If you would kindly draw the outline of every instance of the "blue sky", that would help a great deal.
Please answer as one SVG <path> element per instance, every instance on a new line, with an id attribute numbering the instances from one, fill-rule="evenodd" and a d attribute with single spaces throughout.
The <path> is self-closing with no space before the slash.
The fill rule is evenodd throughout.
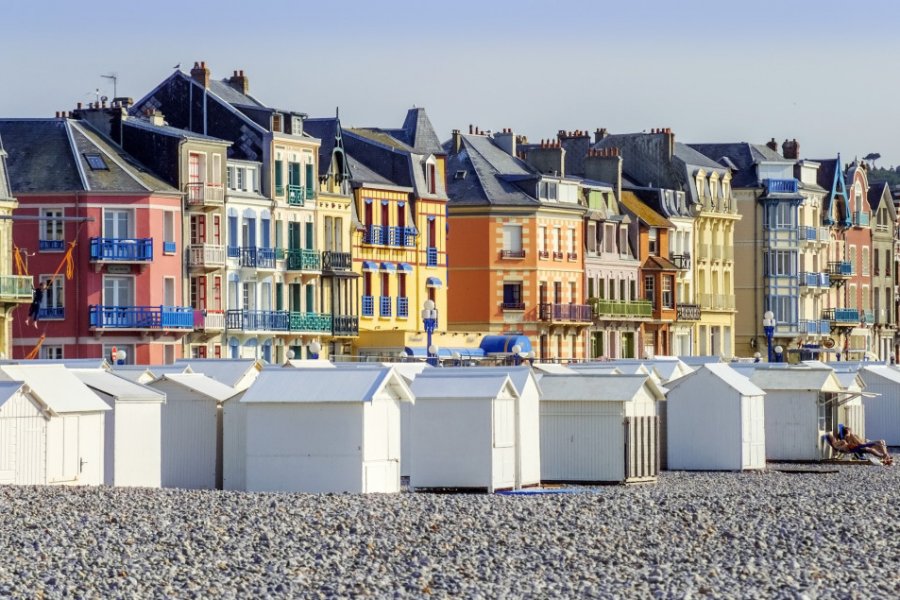
<path id="1" fill-rule="evenodd" d="M 700 0 L 559 2 L 462 0 L 447 3 L 414 1 L 266 2 L 168 0 L 127 4 L 49 0 L 5 0 L 0 48 L 3 67 L 0 107 L 1 116 L 49 116 L 95 98 L 94 89 L 112 98 L 112 83 L 101 74 L 118 73 L 118 94 L 139 98 L 168 75 L 178 62 L 187 71 L 195 60 L 205 60 L 217 79 L 243 68 L 249 79 L 251 93 L 266 103 L 319 116 L 331 115 L 339 105 L 344 125 L 398 126 L 410 106 L 425 106 L 442 140 L 455 128 L 512 129 L 534 139 L 553 137 L 558 129 L 608 129 L 614 133 L 670 126 L 684 142 L 798 140 L 805 157 L 852 156 L 880 152 L 883 166 L 900 164 L 900 129 L 897 125 L 898 83 L 894 58 L 900 55 L 900 2 L 881 0 L 854 3 L 825 0 L 761 0 L 742 3 Z"/>

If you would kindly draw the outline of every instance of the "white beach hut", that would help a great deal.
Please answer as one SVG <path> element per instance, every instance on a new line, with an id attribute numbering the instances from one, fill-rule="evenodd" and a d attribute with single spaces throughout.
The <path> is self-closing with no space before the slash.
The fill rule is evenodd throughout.
<path id="1" fill-rule="evenodd" d="M 462 380 L 456 385 L 464 385 L 471 377 L 486 376 L 508 375 L 518 395 L 515 412 L 517 421 L 516 425 L 517 467 L 517 487 L 526 488 L 540 485 L 541 479 L 540 409 L 541 389 L 535 372 L 527 366 L 523 366 L 428 369 L 421 372 L 418 378 L 433 377 L 456 377 Z M 402 468 L 406 474 L 409 469 L 401 463 Z M 412 455 L 411 460 L 416 460 Z"/>
<path id="2" fill-rule="evenodd" d="M 765 401 L 765 435 L 767 460 L 819 460 L 822 456 L 821 436 L 835 429 L 839 421 L 839 403 L 844 391 L 833 370 L 829 368 L 813 368 L 806 366 L 767 365 L 760 363 L 750 377 L 751 382 L 766 392 Z"/>
<path id="3" fill-rule="evenodd" d="M 765 469 L 765 392 L 724 363 L 707 363 L 695 371 L 667 384 L 668 430 L 668 468 L 672 470 L 734 471 Z"/>
<path id="4" fill-rule="evenodd" d="M 546 375 L 541 380 L 542 397 L 540 405 L 542 480 L 548 482 L 627 483 L 655 481 L 659 471 L 657 402 L 664 394 L 648 375 L 580 375 Z"/>
<path id="5" fill-rule="evenodd" d="M 865 427 L 865 436 L 873 440 L 884 439 L 889 446 L 900 446 L 900 369 L 884 365 L 870 365 L 861 369 L 859 374 L 865 385 L 866 394 L 863 399 Z"/>
<path id="6" fill-rule="evenodd" d="M 838 400 L 837 422 L 851 427 L 856 434 L 863 437 L 868 435 L 865 416 L 864 397 L 868 395 L 865 382 L 862 377 L 858 368 L 844 370 L 836 369 L 835 374 L 842 387 L 843 391 Z"/>
<path id="7" fill-rule="evenodd" d="M 410 489 L 445 488 L 483 490 L 490 492 L 500 489 L 512 489 L 517 487 L 517 465 L 518 459 L 516 406 L 519 395 L 508 374 L 496 373 L 470 377 L 463 379 L 454 375 L 445 376 L 417 377 L 411 387 L 417 401 L 412 420 L 412 462 L 410 476 Z"/>
<path id="8" fill-rule="evenodd" d="M 45 414 L 49 416 L 46 425 L 45 482 L 49 484 L 98 485 L 103 484 L 104 464 L 104 418 L 110 407 L 61 364 L 48 364 L 26 365 L 0 365 L 3 379 L 26 383 L 29 393 L 45 407 Z"/>
<path id="9" fill-rule="evenodd" d="M 407 382 L 394 369 L 383 367 L 378 369 L 291 369 L 265 370 L 242 396 L 226 403 L 227 480 L 229 489 L 315 493 L 400 492 L 400 404 L 415 401 Z M 236 404 L 240 404 L 241 412 L 235 411 Z M 243 465 L 240 455 L 243 447 Z"/>
<path id="10" fill-rule="evenodd" d="M 232 388 L 237 392 L 247 389 L 263 369 L 264 363 L 257 359 L 182 359 L 175 361 L 173 366 L 180 367 L 189 366 L 192 373 L 200 373 L 225 385 Z"/>
<path id="11" fill-rule="evenodd" d="M 172 365 L 153 365 L 152 367 L 148 365 L 115 365 L 109 370 L 119 376 L 134 382 L 145 385 L 161 377 L 166 374 L 175 373 L 189 373 L 193 372 L 189 366 L 185 365 L 174 366 Z"/>
<path id="12" fill-rule="evenodd" d="M 111 409 L 104 419 L 104 484 L 114 486 L 160 487 L 161 479 L 161 415 L 162 405 L 165 401 L 165 394 L 107 371 L 98 369 L 72 369 L 74 375 L 99 396 Z"/>
<path id="13" fill-rule="evenodd" d="M 47 484 L 46 467 L 47 423 L 51 417 L 48 409 L 42 402 L 32 395 L 30 388 L 21 381 L 0 381 L 0 484 L 33 485 Z"/>
<path id="14" fill-rule="evenodd" d="M 161 460 L 161 485 L 168 488 L 215 489 L 221 486 L 222 451 L 221 430 L 221 404 L 237 393 L 233 388 L 199 373 L 169 373 L 147 385 L 153 389 L 165 394 L 166 402 L 162 405 L 161 418 L 162 449 Z"/>

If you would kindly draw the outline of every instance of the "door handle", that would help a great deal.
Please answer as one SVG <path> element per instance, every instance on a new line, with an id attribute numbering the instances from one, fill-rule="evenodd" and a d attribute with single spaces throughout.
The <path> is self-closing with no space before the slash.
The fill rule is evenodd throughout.
<path id="1" fill-rule="evenodd" d="M 83 467 L 88 461 L 84 460 L 86 459 L 81 458 L 80 460 L 79 467 L 79 473 L 82 473 L 83 471 Z"/>

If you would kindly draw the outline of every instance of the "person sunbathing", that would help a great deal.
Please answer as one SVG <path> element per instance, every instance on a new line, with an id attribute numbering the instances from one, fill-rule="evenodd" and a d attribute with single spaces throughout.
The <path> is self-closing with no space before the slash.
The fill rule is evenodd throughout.
<path id="1" fill-rule="evenodd" d="M 836 436 L 832 433 L 828 433 L 826 436 L 828 442 L 836 451 L 851 454 L 855 454 L 860 452 L 864 452 L 879 458 L 884 465 L 892 465 L 893 460 L 888 451 L 885 440 L 869 441 L 864 439 L 852 432 L 851 427 L 842 427 L 841 436 Z"/>

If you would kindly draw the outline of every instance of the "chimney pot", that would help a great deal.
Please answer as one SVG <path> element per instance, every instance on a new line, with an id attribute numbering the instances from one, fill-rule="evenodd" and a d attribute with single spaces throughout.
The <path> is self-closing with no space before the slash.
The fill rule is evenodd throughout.
<path id="1" fill-rule="evenodd" d="M 473 125 L 471 124 L 469 124 L 469 133 L 470 135 L 473 134 Z"/>

